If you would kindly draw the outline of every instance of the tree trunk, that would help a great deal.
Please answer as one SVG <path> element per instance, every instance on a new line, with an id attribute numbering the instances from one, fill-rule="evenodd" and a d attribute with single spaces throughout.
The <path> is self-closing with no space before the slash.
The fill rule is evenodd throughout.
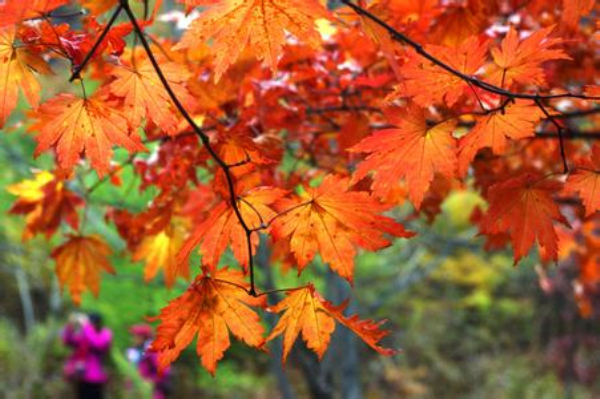
<path id="1" fill-rule="evenodd" d="M 15 267 L 14 272 L 15 277 L 17 282 L 23 315 L 24 326 L 26 334 L 29 334 L 33 329 L 35 325 L 35 317 L 33 303 L 31 296 L 29 284 L 27 276 L 21 267 Z"/>
<path id="2" fill-rule="evenodd" d="M 280 393 L 282 399 L 295 399 L 296 397 L 294 390 L 284 370 L 281 366 L 281 362 L 283 351 L 281 337 L 270 343 L 270 368 L 272 373 L 276 378 Z M 265 277 L 265 289 L 270 290 L 275 289 L 270 261 L 270 252 L 268 246 L 265 242 L 264 237 L 261 237 L 261 241 L 257 251 L 256 258 L 257 262 L 263 269 Z M 266 319 L 271 329 L 276 325 L 276 315 L 267 312 Z M 275 300 L 279 300 L 276 295 L 274 295 Z"/>

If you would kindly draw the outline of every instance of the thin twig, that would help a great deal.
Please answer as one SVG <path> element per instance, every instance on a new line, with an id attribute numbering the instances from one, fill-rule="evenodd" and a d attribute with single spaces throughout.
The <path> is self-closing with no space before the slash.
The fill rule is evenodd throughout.
<path id="1" fill-rule="evenodd" d="M 539 99 L 536 99 L 535 102 L 542 111 L 547 118 L 556 128 L 559 139 L 559 143 L 560 153 L 563 163 L 563 173 L 566 174 L 569 170 L 565 150 L 563 133 L 565 128 L 559 124 L 554 118 L 546 109 Z"/>
<path id="2" fill-rule="evenodd" d="M 69 81 L 70 82 L 80 78 L 80 73 L 84 68 L 93 56 L 96 51 L 106 36 L 112 26 L 116 21 L 120 13 L 123 9 L 123 5 L 121 3 L 115 11 L 106 25 L 98 38 L 84 59 L 81 64 L 75 67 Z"/>
<path id="3" fill-rule="evenodd" d="M 227 183 L 231 205 L 237 218 L 245 233 L 248 253 L 248 264 L 250 275 L 250 294 L 256 296 L 254 272 L 254 266 L 252 250 L 252 242 L 251 238 L 253 230 L 249 228 L 242 215 L 237 202 L 237 196 L 235 192 L 235 184 L 230 170 L 230 166 L 218 155 L 212 146 L 208 135 L 196 123 L 180 101 L 170 85 L 153 53 L 148 41 L 145 36 L 127 0 L 120 0 L 120 6 L 126 13 L 134 28 L 135 33 L 139 38 L 142 45 L 159 79 L 176 107 L 187 122 L 198 136 L 211 156 L 224 173 Z"/>
<path id="4" fill-rule="evenodd" d="M 417 53 L 439 67 L 473 85 L 489 92 L 506 97 L 535 100 L 540 100 L 566 98 L 575 98 L 591 100 L 600 100 L 600 97 L 589 96 L 567 92 L 563 93 L 545 95 L 514 92 L 497 86 L 481 80 L 473 76 L 465 74 L 445 63 L 431 54 L 419 43 L 413 40 L 406 35 L 400 32 L 369 11 L 349 0 L 341 0 L 339 1 L 352 9 L 358 14 L 368 18 L 383 28 L 391 35 L 392 39 L 406 44 L 413 48 Z"/>

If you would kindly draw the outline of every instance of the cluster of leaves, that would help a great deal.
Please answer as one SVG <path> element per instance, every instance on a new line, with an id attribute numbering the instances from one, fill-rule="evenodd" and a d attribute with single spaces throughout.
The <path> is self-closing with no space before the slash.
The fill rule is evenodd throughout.
<path id="1" fill-rule="evenodd" d="M 392 237 L 410 238 L 415 234 L 384 213 L 409 200 L 418 214 L 434 218 L 449 191 L 467 186 L 478 188 L 490 206 L 471 217 L 493 249 L 512 244 L 515 264 L 536 246 L 543 261 L 557 260 L 569 245 L 583 259 L 579 281 L 583 311 L 593 312 L 589 300 L 600 285 L 597 238 L 600 176 L 600 147 L 584 139 L 595 135 L 575 128 L 595 123 L 600 90 L 594 84 L 594 50 L 590 44 L 596 27 L 587 17 L 595 2 L 474 0 L 458 2 L 384 0 L 332 3 L 329 9 L 321 0 L 185 0 L 186 13 L 204 6 L 178 41 L 144 32 L 159 20 L 184 20 L 182 11 L 163 12 L 161 2 L 130 5 L 128 1 L 80 1 L 74 14 L 78 26 L 58 22 L 68 10 L 66 0 L 7 0 L 0 5 L 0 126 L 6 126 L 21 91 L 31 106 L 28 127 L 37 142 L 36 154 L 55 153 L 56 168 L 8 188 L 18 198 L 12 211 L 28 217 L 24 239 L 42 233 L 50 238 L 62 224 L 68 231 L 64 242 L 53 252 L 61 285 L 68 288 L 76 304 L 86 288 L 97 295 L 102 271 L 114 272 L 108 261 L 111 250 L 102 238 L 84 230 L 85 215 L 95 189 L 106 180 L 117 184 L 120 171 L 130 165 L 141 180 L 141 191 L 153 186 L 159 194 L 141 214 L 110 206 L 106 219 L 115 224 L 134 260 L 146 261 L 145 280 L 154 279 L 162 268 L 169 287 L 179 278 L 190 281 L 189 258 L 194 251 L 201 253 L 200 274 L 193 278 L 187 291 L 161 310 L 157 337 L 152 345 L 164 368 L 198 335 L 197 351 L 205 368 L 213 373 L 229 344 L 229 334 L 258 349 L 277 336 L 284 335 L 284 361 L 299 334 L 319 357 L 324 354 L 337 321 L 358 334 L 367 344 L 384 355 L 394 352 L 379 345 L 386 333 L 377 322 L 344 316 L 344 307 L 326 301 L 312 285 L 284 289 L 286 298 L 271 306 L 255 283 L 254 258 L 261 237 L 273 246 L 274 260 L 301 273 L 318 255 L 334 272 L 352 284 L 357 249 L 375 251 L 390 245 Z M 58 94 L 40 104 L 39 74 L 50 74 L 65 60 L 71 67 L 73 92 Z M 93 172 L 81 166 L 88 162 L 98 175 L 99 182 L 78 193 L 72 187 L 75 176 Z M 282 315 L 266 338 L 258 308 Z M 593 226 L 560 238 L 557 224 Z M 114 146 L 131 152 L 128 163 L 112 163 Z M 220 259 L 229 247 L 240 268 L 223 267 Z M 93 93 L 86 93 L 85 81 L 99 82 Z"/>

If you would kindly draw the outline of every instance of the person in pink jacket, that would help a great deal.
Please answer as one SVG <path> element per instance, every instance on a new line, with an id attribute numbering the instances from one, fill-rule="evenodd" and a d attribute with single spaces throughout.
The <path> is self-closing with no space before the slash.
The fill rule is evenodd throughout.
<path id="1" fill-rule="evenodd" d="M 131 327 L 130 331 L 132 335 L 133 342 L 133 346 L 127 350 L 127 357 L 133 364 L 137 365 L 138 371 L 144 379 L 152 383 L 153 387 L 153 399 L 165 399 L 171 395 L 171 371 L 169 367 L 160 374 L 158 368 L 158 354 L 148 351 L 148 348 L 153 336 L 153 330 L 151 326 L 146 324 L 139 324 Z"/>
<path id="2" fill-rule="evenodd" d="M 112 338 L 112 332 L 107 328 L 103 327 L 101 315 L 93 313 L 86 317 L 82 315 L 69 322 L 63 331 L 62 336 L 63 342 L 72 349 L 72 353 L 68 358 L 64 367 L 64 373 L 67 379 L 75 383 L 78 399 L 102 399 L 104 388 L 108 378 L 104 365 L 104 360 L 110 349 Z"/>

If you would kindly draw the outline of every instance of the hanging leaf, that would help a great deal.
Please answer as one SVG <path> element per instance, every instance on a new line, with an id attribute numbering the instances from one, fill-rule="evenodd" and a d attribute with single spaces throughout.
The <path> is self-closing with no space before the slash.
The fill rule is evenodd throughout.
<path id="1" fill-rule="evenodd" d="M 279 202 L 280 215 L 273 223 L 272 235 L 277 239 L 290 239 L 290 248 L 298 264 L 299 274 L 319 251 L 322 259 L 335 271 L 350 282 L 353 281 L 355 255 L 357 246 L 373 251 L 389 246 L 391 242 L 383 237 L 385 233 L 398 237 L 412 237 L 414 233 L 406 231 L 403 226 L 392 219 L 379 214 L 390 207 L 380 203 L 365 191 L 350 191 L 349 180 L 338 176 L 327 175 L 317 189 L 311 189 L 301 198 L 289 200 L 284 199 Z"/>
<path id="2" fill-rule="evenodd" d="M 287 293 L 287 297 L 268 310 L 277 313 L 283 313 L 277 324 L 267 338 L 267 342 L 283 334 L 283 352 L 282 363 L 285 363 L 290 351 L 300 334 L 306 343 L 308 348 L 315 352 L 321 360 L 329 345 L 331 336 L 335 329 L 336 320 L 357 334 L 362 340 L 379 353 L 389 356 L 395 354 L 395 350 L 384 348 L 379 345 L 379 341 L 390 332 L 379 328 L 383 322 L 375 322 L 371 320 L 359 320 L 357 315 L 349 317 L 343 316 L 343 311 L 346 305 L 336 307 L 324 299 L 318 294 L 313 285 L 308 286 Z"/>
<path id="3" fill-rule="evenodd" d="M 56 262 L 56 272 L 62 290 L 67 285 L 73 301 L 78 306 L 81 302 L 81 294 L 86 290 L 91 291 L 94 296 L 98 296 L 100 289 L 100 277 L 101 271 L 105 271 L 114 275 L 115 271 L 108 261 L 108 257 L 111 253 L 110 248 L 102 238 L 96 235 L 87 236 L 75 235 L 67 235 L 67 241 L 53 251 L 52 256 Z"/>
<path id="4" fill-rule="evenodd" d="M 260 318 L 251 307 L 261 307 L 265 305 L 264 298 L 258 299 L 247 294 L 248 285 L 245 281 L 243 273 L 222 268 L 214 273 L 199 275 L 185 293 L 171 301 L 167 306 L 162 309 L 158 318 L 161 322 L 157 330 L 157 336 L 150 346 L 150 350 L 158 353 L 159 368 L 163 370 L 178 357 L 182 350 L 188 346 L 197 334 L 196 350 L 204 368 L 214 375 L 219 362 L 230 345 L 230 333 L 251 347 L 260 348 L 264 345 L 264 329 L 260 322 Z"/>
<path id="5" fill-rule="evenodd" d="M 144 145 L 140 142 L 140 138 L 131 129 L 124 116 L 112 106 L 105 103 L 102 99 L 94 97 L 86 99 L 77 97 L 71 94 L 60 94 L 40 106 L 39 110 L 36 116 L 38 120 L 29 130 L 41 132 L 35 137 L 38 144 L 35 153 L 36 157 L 50 147 L 54 147 L 56 151 L 58 164 L 62 169 L 71 170 L 77 163 L 81 154 L 85 154 L 90 160 L 92 166 L 101 177 L 108 172 L 113 151 L 112 147 L 116 144 L 124 147 L 131 152 L 138 151 L 145 151 Z"/>

